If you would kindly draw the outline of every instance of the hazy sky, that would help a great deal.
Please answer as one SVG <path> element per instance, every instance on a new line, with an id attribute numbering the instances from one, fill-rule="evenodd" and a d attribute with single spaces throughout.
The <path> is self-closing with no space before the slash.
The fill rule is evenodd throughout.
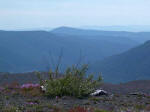
<path id="1" fill-rule="evenodd" d="M 72 26 L 76 27 L 81 26 L 88 26 L 92 25 L 100 26 L 121 25 L 150 25 L 150 0 L 0 0 L 0 29 L 19 29 L 34 28 L 49 27 L 68 26 Z"/>

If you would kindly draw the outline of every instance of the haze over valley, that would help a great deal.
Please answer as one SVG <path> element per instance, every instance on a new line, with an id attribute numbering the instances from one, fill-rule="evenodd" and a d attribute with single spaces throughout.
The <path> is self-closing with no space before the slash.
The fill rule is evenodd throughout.
<path id="1" fill-rule="evenodd" d="M 70 66 L 75 65 L 89 64 L 89 71 L 95 73 L 102 72 L 106 81 L 113 82 L 121 82 L 128 81 L 136 79 L 144 79 L 149 78 L 149 73 L 150 73 L 146 67 L 149 62 L 148 59 L 144 60 L 145 55 L 148 56 L 149 47 L 145 47 L 135 53 L 131 53 L 136 51 L 131 49 L 141 48 L 137 46 L 148 46 L 148 42 L 147 42 L 150 38 L 150 32 L 133 32 L 113 31 L 87 30 L 68 27 L 60 27 L 49 31 L 0 31 L 0 48 L 1 52 L 0 57 L 0 71 L 3 72 L 18 73 L 22 72 L 43 71 L 47 71 L 50 69 L 55 69 L 61 54 L 60 72 L 63 72 L 66 68 Z M 113 76 L 121 77 L 121 79 L 113 79 Z M 144 78 L 139 75 L 143 73 Z M 126 80 L 122 77 L 126 75 Z M 140 62 L 135 63 L 138 59 Z M 128 64 L 132 66 L 133 67 L 129 67 Z"/>

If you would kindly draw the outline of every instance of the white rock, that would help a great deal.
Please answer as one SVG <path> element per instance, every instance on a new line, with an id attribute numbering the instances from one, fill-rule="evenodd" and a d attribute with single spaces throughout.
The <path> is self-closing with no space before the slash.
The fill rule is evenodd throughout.
<path id="1" fill-rule="evenodd" d="M 90 94 L 92 96 L 99 96 L 103 95 L 107 95 L 109 94 L 105 91 L 101 89 L 97 89 L 99 90 L 94 90 L 96 91 Z"/>
<path id="2" fill-rule="evenodd" d="M 41 89 L 44 93 L 46 91 L 46 87 L 45 86 L 41 86 Z"/>

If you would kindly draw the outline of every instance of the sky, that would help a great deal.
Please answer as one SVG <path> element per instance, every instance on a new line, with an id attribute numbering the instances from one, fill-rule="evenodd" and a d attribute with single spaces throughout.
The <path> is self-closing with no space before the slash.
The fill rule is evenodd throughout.
<path id="1" fill-rule="evenodd" d="M 82 26 L 111 26 L 118 25 L 116 26 L 137 25 L 150 25 L 150 0 L 0 0 L 0 29 L 8 30 L 11 29 L 22 29 L 47 28 L 51 28 L 63 26 L 79 27 Z"/>

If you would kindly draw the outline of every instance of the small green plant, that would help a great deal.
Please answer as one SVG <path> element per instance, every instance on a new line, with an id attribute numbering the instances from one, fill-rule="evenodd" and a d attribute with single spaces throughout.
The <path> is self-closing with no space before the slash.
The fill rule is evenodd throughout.
<path id="1" fill-rule="evenodd" d="M 46 95 L 51 97 L 60 96 L 72 96 L 80 98 L 87 96 L 92 92 L 94 91 L 96 87 L 100 84 L 102 79 L 101 76 L 96 80 L 93 79 L 93 75 L 87 75 L 86 73 L 88 69 L 88 66 L 86 65 L 84 65 L 80 68 L 78 68 L 74 66 L 70 67 L 65 71 L 64 75 L 63 75 L 58 78 L 58 72 L 57 70 L 53 73 L 51 70 L 49 73 L 49 79 L 44 82 L 46 83 L 42 85 L 44 85 L 46 89 L 45 93 Z M 38 75 L 41 83 L 42 81 L 40 80 L 42 80 L 39 74 Z M 57 77 L 56 77 L 52 74 L 55 74 Z"/>
<path id="2" fill-rule="evenodd" d="M 135 109 L 139 110 L 143 110 L 145 107 L 145 105 L 141 105 L 137 104 L 136 106 L 135 104 Z"/>
<path id="3" fill-rule="evenodd" d="M 9 96 L 5 96 L 5 99 L 8 100 L 11 98 Z"/>

